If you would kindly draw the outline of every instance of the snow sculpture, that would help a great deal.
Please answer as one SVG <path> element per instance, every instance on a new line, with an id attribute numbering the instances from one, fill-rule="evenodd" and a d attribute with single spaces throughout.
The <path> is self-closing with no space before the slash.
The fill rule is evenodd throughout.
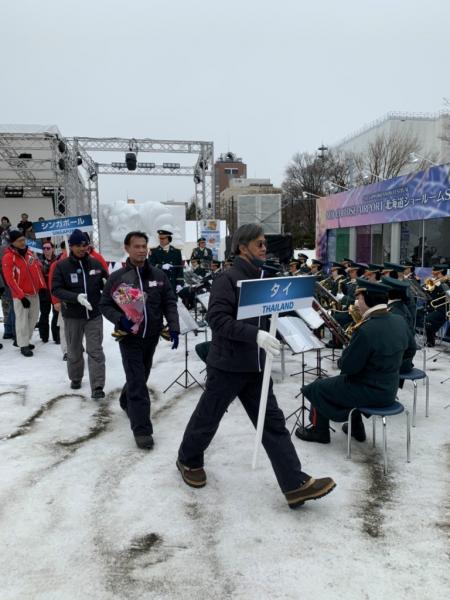
<path id="1" fill-rule="evenodd" d="M 185 206 L 174 205 L 172 206 L 150 201 L 140 204 L 129 204 L 122 202 L 116 202 L 109 204 L 101 204 L 99 208 L 100 249 L 107 261 L 125 261 L 126 254 L 123 248 L 123 240 L 128 232 L 134 230 L 145 231 L 149 237 L 149 247 L 158 246 L 157 230 L 162 229 L 173 231 L 173 245 L 180 248 L 184 245 L 185 229 Z"/>

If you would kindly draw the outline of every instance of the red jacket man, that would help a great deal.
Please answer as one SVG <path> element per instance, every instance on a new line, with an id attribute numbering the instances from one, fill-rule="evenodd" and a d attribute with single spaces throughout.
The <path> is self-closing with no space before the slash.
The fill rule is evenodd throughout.
<path id="1" fill-rule="evenodd" d="M 26 240 L 22 231 L 17 229 L 13 229 L 9 231 L 10 246 L 5 250 L 2 260 L 3 275 L 12 295 L 16 321 L 16 330 L 17 344 L 20 348 L 23 355 L 28 357 L 33 355 L 32 350 L 35 346 L 30 345 L 30 340 L 39 316 L 39 290 L 46 287 L 45 281 L 40 262 L 26 246 Z"/>

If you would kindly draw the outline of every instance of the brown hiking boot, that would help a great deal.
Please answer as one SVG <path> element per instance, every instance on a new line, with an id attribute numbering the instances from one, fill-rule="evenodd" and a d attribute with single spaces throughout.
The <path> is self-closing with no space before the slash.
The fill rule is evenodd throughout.
<path id="1" fill-rule="evenodd" d="M 320 498 L 328 494 L 336 487 L 336 483 L 330 478 L 313 479 L 312 477 L 304 483 L 301 487 L 285 494 L 286 499 L 290 508 L 294 509 L 304 504 L 305 501 Z"/>
<path id="2" fill-rule="evenodd" d="M 183 479 L 186 484 L 192 487 L 198 488 L 206 486 L 206 474 L 203 467 L 197 468 L 190 468 L 184 465 L 177 459 L 176 465 L 181 474 Z"/>

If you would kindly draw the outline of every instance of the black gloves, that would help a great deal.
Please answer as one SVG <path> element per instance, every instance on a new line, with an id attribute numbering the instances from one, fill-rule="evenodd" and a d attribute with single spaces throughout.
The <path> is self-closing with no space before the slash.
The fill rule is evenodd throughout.
<path id="1" fill-rule="evenodd" d="M 30 308 L 31 304 L 28 298 L 24 297 L 20 299 L 21 303 L 22 303 L 23 307 L 27 309 Z"/>

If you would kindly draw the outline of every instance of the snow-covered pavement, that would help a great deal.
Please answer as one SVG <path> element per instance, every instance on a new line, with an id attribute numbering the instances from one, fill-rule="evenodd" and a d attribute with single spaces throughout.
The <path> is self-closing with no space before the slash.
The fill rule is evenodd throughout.
<path id="1" fill-rule="evenodd" d="M 183 345 L 175 352 L 164 340 L 159 343 L 150 380 L 156 448 L 149 453 L 136 448 L 126 417 L 118 406 L 118 392 L 124 380 L 119 351 L 105 322 L 105 350 L 107 358 L 107 399 L 99 404 L 91 399 L 86 376 L 80 393 L 71 393 L 59 347 L 36 340 L 35 357 L 24 359 L 8 340 L 0 351 L 1 461 L 0 502 L 0 600 L 220 599 L 423 600 L 450 597 L 450 406 L 449 383 L 439 383 L 450 374 L 450 355 L 444 353 L 429 363 L 431 417 L 424 418 L 424 388 L 419 384 L 417 425 L 412 434 L 412 463 L 406 464 L 405 416 L 395 417 L 388 422 L 389 475 L 384 478 L 380 446 L 353 443 L 353 460 L 346 460 L 346 438 L 338 426 L 329 446 L 305 443 L 293 437 L 305 470 L 316 476 L 333 476 L 338 486 L 329 496 L 292 512 L 287 506 L 265 455 L 261 453 L 257 471 L 250 470 L 254 431 L 239 401 L 233 402 L 206 456 L 207 487 L 192 491 L 182 481 L 174 463 L 182 434 L 200 393 L 198 385 L 186 390 L 174 385 L 165 395 L 162 390 L 184 369 Z M 274 366 L 275 393 L 286 415 L 296 408 L 300 378 L 288 376 L 299 369 L 299 356 L 287 358 L 287 377 L 281 382 L 279 361 Z M 202 364 L 193 351 L 190 355 L 190 370 L 201 380 Z M 399 399 L 412 408 L 412 385 L 399 392 Z M 190 335 L 190 346 L 204 337 Z M 333 373 L 330 361 L 324 366 Z"/>

